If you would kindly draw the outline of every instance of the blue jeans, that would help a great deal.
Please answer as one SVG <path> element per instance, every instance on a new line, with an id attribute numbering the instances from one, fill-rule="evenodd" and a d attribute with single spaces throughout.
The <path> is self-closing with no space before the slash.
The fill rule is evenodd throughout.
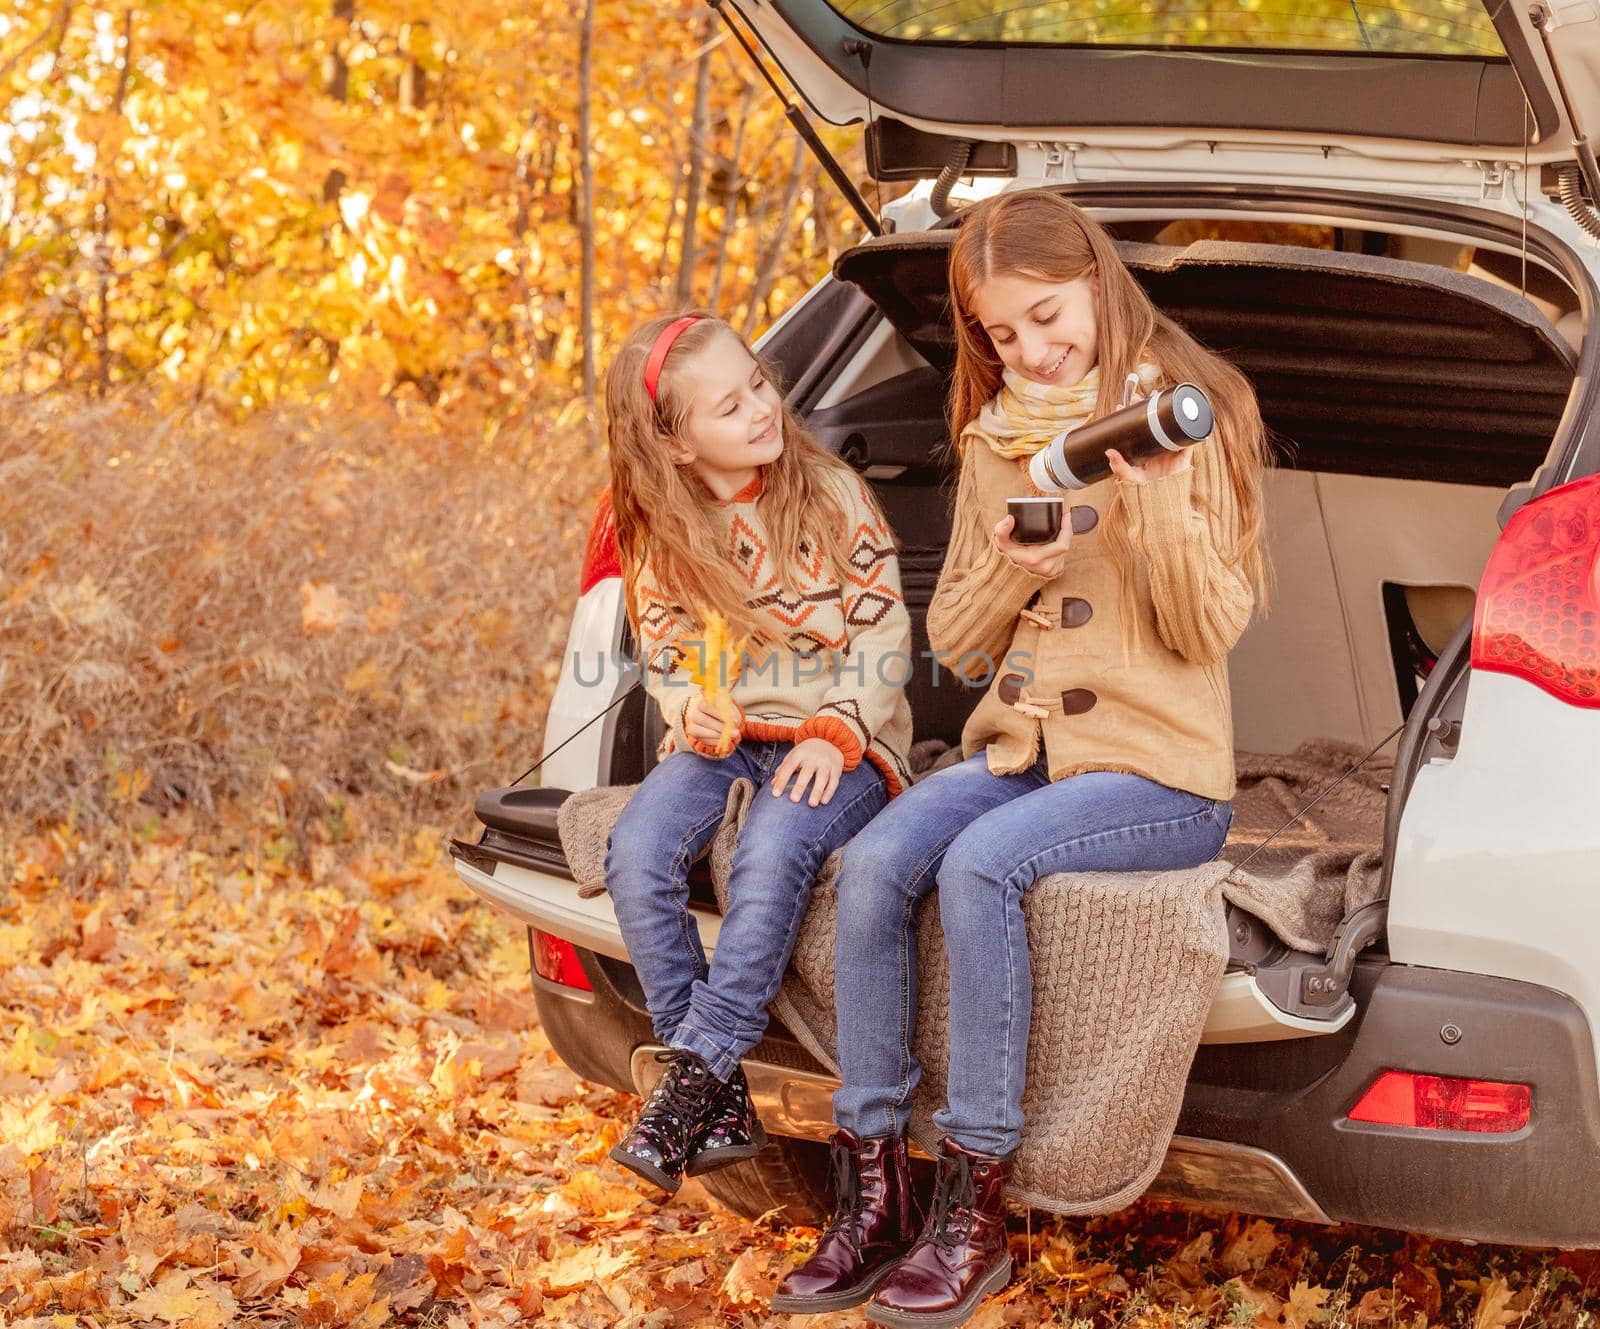
<path id="1" fill-rule="evenodd" d="M 1043 758 L 1027 772 L 995 777 L 983 752 L 914 784 L 847 846 L 838 881 L 836 1008 L 842 1085 L 833 1098 L 837 1124 L 863 1137 L 904 1130 L 921 1071 L 911 1046 L 917 1007 L 916 905 L 937 886 L 951 982 L 948 1103 L 934 1114 L 936 1128 L 966 1148 L 991 1155 L 1011 1153 L 1019 1141 L 1032 1001 L 1031 975 L 1022 907 L 1023 895 L 1039 877 L 1056 872 L 1159 870 L 1198 866 L 1219 853 L 1232 820 L 1232 803 L 1207 799 L 1135 775 L 1095 770 L 1050 782 Z"/>
<path id="2" fill-rule="evenodd" d="M 726 1081 L 766 1030 L 768 1006 L 777 991 L 811 895 L 814 875 L 825 859 L 878 813 L 888 799 L 883 775 L 867 760 L 843 775 L 829 803 L 809 806 L 810 785 L 799 803 L 792 802 L 793 778 L 782 796 L 773 797 L 771 777 L 793 743 L 743 739 L 725 759 L 709 758 L 687 751 L 673 753 L 648 773 L 612 830 L 606 860 L 607 887 L 657 1035 L 666 1045 L 698 1053 L 717 1077 Z M 688 904 L 688 869 L 721 825 L 730 784 L 743 776 L 757 787 L 731 863 L 729 900 L 709 967 Z"/>

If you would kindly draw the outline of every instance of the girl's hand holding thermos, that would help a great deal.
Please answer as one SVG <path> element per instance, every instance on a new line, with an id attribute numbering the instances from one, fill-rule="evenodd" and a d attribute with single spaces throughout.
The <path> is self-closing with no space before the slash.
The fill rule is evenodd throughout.
<path id="1" fill-rule="evenodd" d="M 1035 491 L 1048 494 L 1084 488 L 1111 475 L 1126 483 L 1141 484 L 1190 469 L 1192 462 L 1186 452 L 1210 436 L 1216 421 L 1212 405 L 1202 390 L 1185 382 L 1147 398 L 1137 393 L 1137 375 L 1129 375 L 1122 406 L 1110 414 L 1065 431 L 1031 457 L 1028 470 Z"/>
<path id="2" fill-rule="evenodd" d="M 1192 448 L 1185 448 L 1181 451 L 1158 454 L 1147 458 L 1142 465 L 1135 465 L 1127 461 L 1120 452 L 1114 449 L 1107 449 L 1106 454 L 1112 473 L 1117 479 L 1131 484 L 1142 485 L 1153 479 L 1160 479 L 1192 468 Z"/>
<path id="3" fill-rule="evenodd" d="M 1104 451 L 1114 477 L 1127 483 L 1139 485 L 1190 469 L 1192 465 L 1189 446 L 1185 446 L 1180 451 L 1163 453 L 1146 457 L 1141 465 L 1130 463 L 1119 450 L 1113 448 Z M 1124 391 L 1123 408 L 1147 399 L 1138 389 L 1137 375 L 1130 375 Z"/>
<path id="4" fill-rule="evenodd" d="M 1190 447 L 1185 446 L 1178 452 L 1164 452 L 1144 458 L 1142 464 L 1130 463 L 1119 450 L 1112 448 L 1104 451 L 1112 473 L 1117 479 L 1130 484 L 1141 485 L 1151 480 L 1182 472 L 1192 467 Z M 1123 409 L 1146 399 L 1146 395 L 1137 390 L 1137 375 L 1130 375 L 1130 380 L 1124 393 Z"/>

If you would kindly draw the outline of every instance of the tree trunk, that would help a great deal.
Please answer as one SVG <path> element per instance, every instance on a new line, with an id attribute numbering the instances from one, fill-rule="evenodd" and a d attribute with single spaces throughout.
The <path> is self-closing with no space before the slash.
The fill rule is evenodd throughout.
<path id="1" fill-rule="evenodd" d="M 697 258 L 697 227 L 704 163 L 704 148 L 709 117 L 712 14 L 702 16 L 698 38 L 702 46 L 697 61 L 694 101 L 691 120 L 685 210 L 683 222 L 679 270 L 674 294 L 676 305 L 681 309 L 692 301 L 694 271 Z"/>
<path id="2" fill-rule="evenodd" d="M 426 72 L 413 58 L 406 65 L 400 74 L 399 89 L 399 103 L 402 109 L 408 111 L 420 111 L 426 102 Z"/>
<path id="3" fill-rule="evenodd" d="M 787 241 L 792 222 L 805 159 L 805 147 L 803 141 L 796 135 L 790 171 L 779 208 L 778 225 L 758 264 L 755 281 L 746 310 L 742 330 L 747 338 L 753 334 L 763 305 L 775 279 L 777 267 Z"/>
<path id="4" fill-rule="evenodd" d="M 336 37 L 324 62 L 324 82 L 326 95 L 339 102 L 347 101 L 348 89 L 348 64 Z M 336 203 L 347 181 L 344 171 L 333 167 L 325 177 L 322 189 L 323 202 Z M 347 31 L 354 18 L 354 0 L 333 0 L 332 16 L 336 23 L 342 21 Z"/>
<path id="5" fill-rule="evenodd" d="M 682 172 L 678 171 L 673 175 L 673 190 L 662 232 L 658 254 L 656 273 L 657 283 L 664 281 L 673 229 L 676 218 L 679 196 L 682 185 Z"/>
<path id="6" fill-rule="evenodd" d="M 400 74 L 398 85 L 398 102 L 403 110 L 415 112 L 423 109 L 427 99 L 427 74 L 416 58 L 415 52 L 426 39 L 428 31 L 427 20 L 420 20 L 410 25 L 406 35 L 406 49 L 407 61 Z"/>
<path id="7" fill-rule="evenodd" d="M 336 38 L 324 60 L 323 76 L 326 95 L 337 101 L 346 101 L 348 90 L 348 64 Z M 333 0 L 332 16 L 336 23 L 342 21 L 348 27 L 354 16 L 354 0 Z"/>
<path id="8" fill-rule="evenodd" d="M 114 163 L 96 163 L 103 168 L 102 195 L 96 218 L 97 339 L 98 361 L 96 395 L 103 398 L 110 390 L 110 356 L 109 341 L 113 259 L 110 238 L 113 211 Z M 131 60 L 133 10 L 124 10 L 121 38 L 121 64 L 111 110 L 116 115 L 122 115 L 128 84 Z"/>
<path id="9" fill-rule="evenodd" d="M 728 166 L 728 182 L 723 201 L 724 208 L 710 290 L 707 302 L 709 309 L 716 310 L 720 297 L 728 251 L 736 224 L 745 184 L 741 161 L 751 102 L 755 90 L 753 84 L 746 83 L 743 88 L 738 118 Z"/>
<path id="10" fill-rule="evenodd" d="M 581 303 L 582 376 L 584 397 L 592 410 L 596 404 L 596 371 L 594 357 L 595 283 L 596 256 L 593 169 L 590 144 L 595 0 L 586 0 L 581 22 L 579 55 L 578 149 L 580 179 Z"/>

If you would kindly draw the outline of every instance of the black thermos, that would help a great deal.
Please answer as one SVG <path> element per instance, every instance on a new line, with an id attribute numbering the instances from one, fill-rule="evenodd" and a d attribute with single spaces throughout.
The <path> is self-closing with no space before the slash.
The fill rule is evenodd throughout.
<path id="1" fill-rule="evenodd" d="M 1111 474 L 1105 451 L 1113 448 L 1132 463 L 1165 451 L 1176 451 L 1208 438 L 1214 426 L 1214 410 L 1204 392 L 1193 384 L 1181 383 L 1060 435 L 1034 455 L 1030 463 L 1030 477 L 1037 490 L 1048 493 L 1085 488 Z"/>

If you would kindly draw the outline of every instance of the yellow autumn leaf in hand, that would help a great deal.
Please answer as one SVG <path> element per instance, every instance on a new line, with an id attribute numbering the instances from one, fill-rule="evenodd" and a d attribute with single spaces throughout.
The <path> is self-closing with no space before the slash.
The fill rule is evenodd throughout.
<path id="1" fill-rule="evenodd" d="M 723 729 L 716 746 L 717 755 L 726 755 L 732 748 L 737 713 L 731 698 L 731 690 L 741 671 L 743 653 L 748 641 L 747 636 L 734 643 L 727 625 L 719 612 L 713 610 L 700 615 L 705 627 L 699 652 L 686 651 L 680 640 L 676 648 L 680 657 L 686 664 L 691 680 L 700 688 L 707 707 L 723 717 Z"/>

